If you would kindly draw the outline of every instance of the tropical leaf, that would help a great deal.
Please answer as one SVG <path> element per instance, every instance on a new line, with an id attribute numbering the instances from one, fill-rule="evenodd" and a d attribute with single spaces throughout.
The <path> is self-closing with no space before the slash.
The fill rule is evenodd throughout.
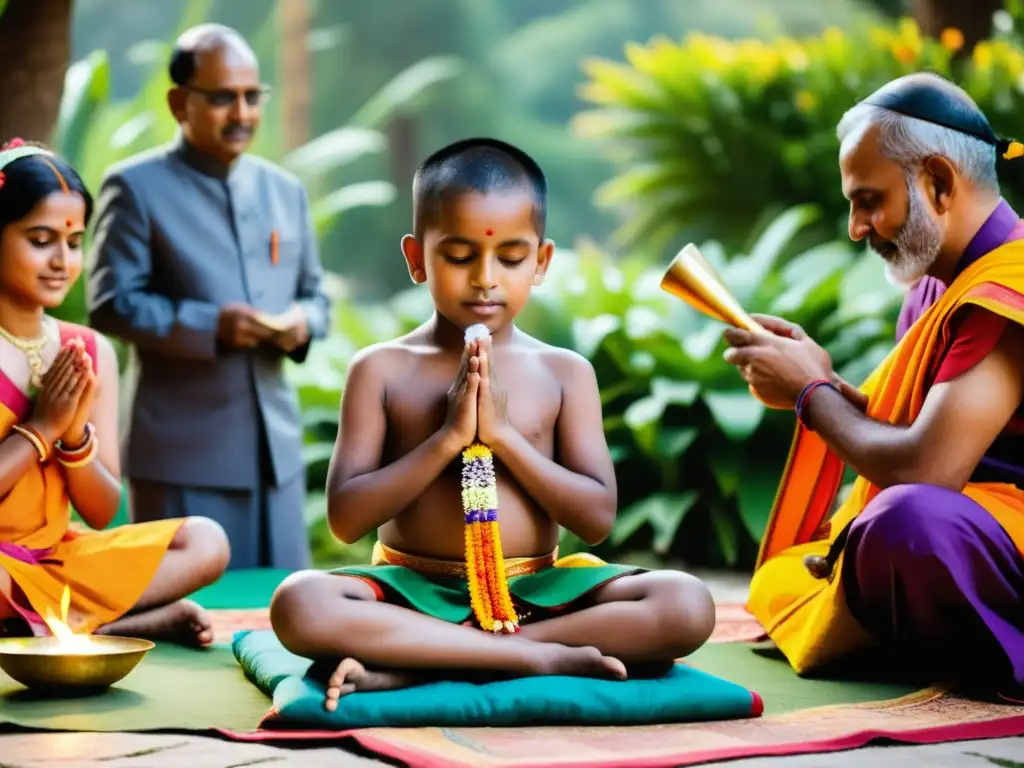
<path id="1" fill-rule="evenodd" d="M 322 237 L 334 226 L 340 215 L 359 207 L 382 207 L 390 204 L 397 198 L 397 191 L 392 183 L 383 181 L 371 181 L 354 183 L 340 188 L 316 201 L 312 205 L 312 215 L 318 237 Z"/>
<path id="2" fill-rule="evenodd" d="M 109 100 L 110 92 L 110 67 L 106 52 L 96 51 L 72 64 L 66 72 L 63 94 L 54 135 L 54 143 L 64 157 L 77 157 L 82 154 L 90 125 Z"/>
<path id="3" fill-rule="evenodd" d="M 403 114 L 417 107 L 433 88 L 455 78 L 462 70 L 462 63 L 458 58 L 450 56 L 440 56 L 423 59 L 398 74 L 371 98 L 350 120 L 351 125 L 369 128 L 378 128 L 387 124 L 394 116 Z"/>
<path id="4" fill-rule="evenodd" d="M 382 153 L 388 148 L 386 138 L 378 131 L 356 126 L 344 126 L 326 133 L 287 154 L 282 161 L 284 166 L 299 176 L 308 177 L 321 176 L 336 168 L 343 166 L 363 156 Z"/>

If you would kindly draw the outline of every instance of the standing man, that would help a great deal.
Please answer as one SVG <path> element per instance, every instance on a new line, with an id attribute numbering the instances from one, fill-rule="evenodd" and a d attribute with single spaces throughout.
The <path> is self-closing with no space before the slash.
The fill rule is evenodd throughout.
<path id="1" fill-rule="evenodd" d="M 134 522 L 201 514 L 219 522 L 228 534 L 232 551 L 230 568 L 305 568 L 310 558 L 303 518 L 305 480 L 297 398 L 284 379 L 284 356 L 303 362 L 312 340 L 327 334 L 329 310 L 306 193 L 298 180 L 265 161 L 246 155 L 258 125 L 266 92 L 253 51 L 236 30 L 213 24 L 192 28 L 179 38 L 170 62 L 169 106 L 182 130 L 171 145 L 138 155 L 108 170 L 99 192 L 90 266 L 89 299 L 93 327 L 134 344 L 140 372 L 132 408 L 126 458 Z"/>

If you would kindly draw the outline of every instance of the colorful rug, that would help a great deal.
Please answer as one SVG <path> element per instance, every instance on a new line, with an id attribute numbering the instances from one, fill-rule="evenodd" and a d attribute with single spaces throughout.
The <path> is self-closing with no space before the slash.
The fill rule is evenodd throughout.
<path id="1" fill-rule="evenodd" d="M 592 728 L 555 727 L 451 729 L 368 729 L 338 733 L 316 732 L 225 734 L 236 739 L 271 743 L 319 740 L 351 741 L 381 756 L 423 768 L 673 768 L 729 759 L 841 751 L 861 747 L 878 738 L 913 744 L 1017 736 L 1024 734 L 1024 717 L 1018 707 L 978 704 L 946 695 L 938 689 L 928 689 L 897 700 L 817 708 L 752 720 L 680 725 Z"/>

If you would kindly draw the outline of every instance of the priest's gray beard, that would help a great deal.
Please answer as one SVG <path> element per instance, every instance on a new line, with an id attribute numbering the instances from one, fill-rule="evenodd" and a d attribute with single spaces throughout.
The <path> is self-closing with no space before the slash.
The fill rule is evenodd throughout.
<path id="1" fill-rule="evenodd" d="M 897 250 L 895 257 L 885 260 L 885 273 L 887 281 L 892 285 L 905 289 L 909 288 L 925 276 L 939 255 L 942 244 L 942 232 L 927 211 L 927 202 L 916 184 L 908 179 L 908 195 L 909 201 L 907 218 L 893 242 Z"/>

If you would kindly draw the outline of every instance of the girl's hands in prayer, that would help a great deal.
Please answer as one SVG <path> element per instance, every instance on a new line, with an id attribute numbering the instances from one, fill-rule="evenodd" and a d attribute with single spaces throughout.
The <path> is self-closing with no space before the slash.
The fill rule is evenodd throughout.
<path id="1" fill-rule="evenodd" d="M 59 438 L 65 447 L 73 449 L 82 445 L 86 438 L 85 428 L 87 423 L 91 420 L 93 410 L 100 386 L 99 379 L 95 371 L 92 358 L 85 350 L 84 344 L 80 339 L 76 339 L 71 343 L 78 342 L 75 346 L 78 351 L 78 364 L 86 381 L 75 415 L 68 427 Z"/>
<path id="2" fill-rule="evenodd" d="M 828 353 L 811 339 L 799 326 L 773 316 L 755 315 L 754 318 L 768 333 L 754 333 L 740 329 L 728 329 L 723 336 L 730 345 L 723 359 L 739 368 L 742 376 L 749 384 L 752 392 L 767 405 L 774 408 L 793 408 L 801 391 L 812 381 L 823 379 L 831 381 L 834 375 Z"/>
<path id="3" fill-rule="evenodd" d="M 501 386 L 497 374 L 492 355 L 491 338 L 486 337 L 478 341 L 478 355 L 480 363 L 480 382 L 478 408 L 478 435 L 481 442 L 489 446 L 498 444 L 509 427 L 507 415 L 507 394 Z"/>
<path id="4" fill-rule="evenodd" d="M 459 447 L 459 450 L 472 444 L 477 436 L 477 403 L 480 380 L 480 361 L 476 354 L 477 342 L 468 342 L 465 347 L 458 375 L 448 392 L 448 410 L 445 427 Z"/>
<path id="5" fill-rule="evenodd" d="M 44 375 L 41 387 L 36 397 L 32 420 L 33 424 L 51 445 L 66 432 L 75 419 L 81 399 L 90 379 L 83 365 L 82 353 L 84 349 L 80 340 L 70 340 L 58 353 L 53 363 Z"/>

